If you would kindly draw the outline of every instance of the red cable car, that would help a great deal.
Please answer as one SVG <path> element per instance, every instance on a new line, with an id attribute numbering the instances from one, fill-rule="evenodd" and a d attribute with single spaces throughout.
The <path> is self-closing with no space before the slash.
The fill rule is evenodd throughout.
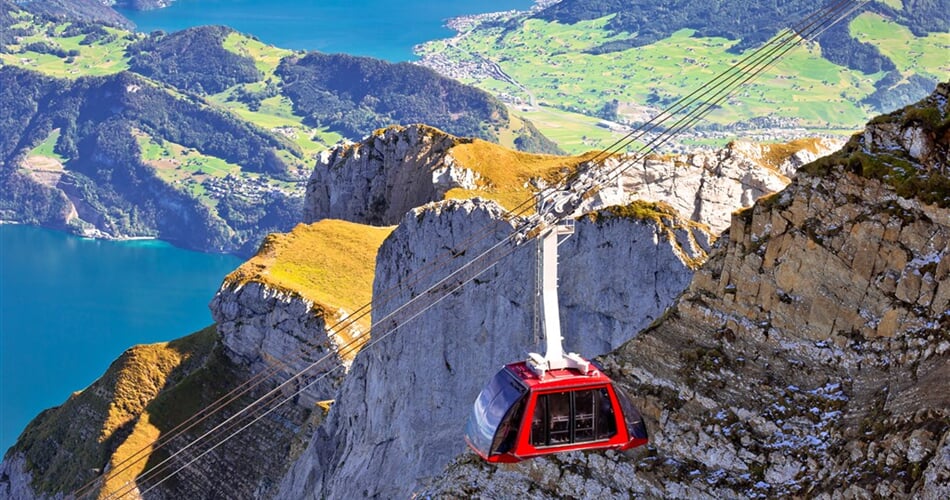
<path id="1" fill-rule="evenodd" d="M 469 446 L 484 459 L 490 462 L 515 462 L 541 455 L 569 451 L 595 449 L 610 449 L 625 450 L 648 443 L 645 426 L 639 414 L 623 391 L 612 383 L 610 379 L 593 365 L 586 375 L 572 368 L 551 370 L 540 376 L 523 361 L 510 364 L 499 371 L 477 399 L 466 429 L 466 440 Z"/>
<path id="2" fill-rule="evenodd" d="M 556 259 L 558 230 L 550 228 L 540 235 L 543 307 L 541 318 L 547 347 L 545 357 L 531 352 L 529 360 L 509 364 L 496 374 L 478 396 L 466 427 L 466 443 L 486 461 L 511 463 L 542 455 L 577 450 L 608 449 L 625 450 L 648 443 L 646 428 L 640 415 L 625 393 L 618 387 L 596 366 L 574 353 L 564 354 L 561 345 L 556 289 Z"/>

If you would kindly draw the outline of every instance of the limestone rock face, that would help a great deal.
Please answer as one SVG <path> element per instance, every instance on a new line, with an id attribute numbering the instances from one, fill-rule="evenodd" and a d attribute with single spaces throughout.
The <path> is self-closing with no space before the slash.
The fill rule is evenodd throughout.
<path id="1" fill-rule="evenodd" d="M 451 149 L 466 140 L 420 125 L 407 127 L 391 127 L 378 132 L 360 143 L 337 147 L 321 154 L 308 184 L 304 207 L 304 222 L 333 218 L 376 225 L 396 224 L 406 211 L 429 202 L 441 200 L 453 187 L 471 191 L 479 187 L 480 175 L 454 158 Z M 588 199 L 587 209 L 616 205 L 625 205 L 635 200 L 660 201 L 670 204 L 685 217 L 707 225 L 717 234 L 728 227 L 730 213 L 737 208 L 750 206 L 757 198 L 784 188 L 798 167 L 840 147 L 841 141 L 829 139 L 812 139 L 783 144 L 760 144 L 739 140 L 721 149 L 671 156 L 651 156 L 627 169 L 615 186 L 604 187 Z M 615 156 L 605 160 L 604 168 L 611 169 L 619 164 L 633 161 L 630 156 Z M 544 184 L 540 179 L 531 179 L 531 183 Z M 564 159 L 566 163 L 579 160 Z"/>
<path id="2" fill-rule="evenodd" d="M 311 404 L 315 401 L 331 399 L 339 382 L 346 373 L 340 366 L 348 363 L 338 354 L 336 337 L 328 334 L 324 311 L 296 293 L 280 291 L 261 283 L 253 282 L 242 285 L 225 282 L 210 304 L 210 308 L 227 355 L 235 364 L 246 366 L 253 375 L 266 370 L 274 370 L 280 377 L 289 378 L 321 359 L 316 368 L 308 370 L 307 378 L 323 377 L 320 381 L 307 389 L 299 404 Z"/>
<path id="3" fill-rule="evenodd" d="M 839 148 L 841 141 L 829 139 L 817 139 L 781 145 L 760 144 L 746 141 L 736 141 L 719 150 L 702 150 L 694 153 L 660 157 L 648 157 L 641 164 L 626 171 L 620 180 L 620 188 L 625 198 L 614 203 L 624 203 L 632 199 L 666 202 L 694 221 L 706 224 L 717 234 L 729 226 L 731 212 L 740 207 L 749 207 L 760 197 L 780 190 L 786 186 L 799 167 Z"/>
<path id="4" fill-rule="evenodd" d="M 533 329 L 535 282 L 535 245 L 520 246 L 494 266 L 411 321 L 403 323 L 389 337 L 382 331 L 373 331 L 374 345 L 358 355 L 326 421 L 282 484 L 281 498 L 337 497 L 359 495 L 393 498 L 407 498 L 422 480 L 434 474 L 465 448 L 462 433 L 471 405 L 484 384 L 503 364 L 525 358 L 526 351 L 543 349 Z M 710 238 L 696 225 L 677 227 L 677 221 L 640 220 L 606 215 L 578 220 L 575 234 L 560 246 L 561 319 L 566 349 L 593 355 L 603 353 L 628 339 L 662 313 L 688 282 L 693 270 L 681 259 L 684 251 L 698 261 L 706 256 L 701 245 L 683 246 L 677 239 L 706 243 Z M 447 201 L 410 212 L 380 250 L 374 292 L 374 323 L 380 324 L 388 314 L 412 297 L 428 293 L 427 288 L 451 268 L 507 237 L 513 228 L 496 204 L 477 200 Z M 615 262 L 616 266 L 604 267 L 602 262 Z M 426 274 L 433 264 L 438 271 Z"/>
<path id="5" fill-rule="evenodd" d="M 64 498 L 63 494 L 47 495 L 35 491 L 32 486 L 33 476 L 28 470 L 25 457 L 21 451 L 6 456 L 0 464 L 0 498 L 8 499 L 29 500 L 38 499 L 60 500 Z"/>
<path id="6" fill-rule="evenodd" d="M 376 225 L 392 225 L 397 223 L 407 211 L 432 201 L 440 200 L 448 190 L 454 188 L 475 189 L 476 175 L 473 171 L 458 167 L 448 150 L 462 140 L 426 126 L 415 125 L 406 127 L 391 127 L 378 132 L 360 143 L 337 147 L 321 153 L 307 186 L 303 222 L 308 223 L 327 218 L 340 219 Z"/>
<path id="7" fill-rule="evenodd" d="M 788 188 L 733 216 L 731 227 L 664 319 L 602 359 L 609 374 L 633 395 L 651 435 L 650 447 L 629 453 L 565 454 L 504 468 L 491 467 L 463 453 L 422 493 L 437 496 L 501 496 L 528 490 L 534 498 L 620 496 L 712 498 L 804 496 L 822 498 L 945 498 L 950 492 L 950 393 L 946 390 L 950 361 L 950 199 L 946 195 L 950 134 L 946 130 L 950 86 L 943 84 L 933 96 L 914 108 L 874 121 L 840 153 L 803 168 Z M 912 179 L 930 179 L 920 189 L 908 191 L 905 174 Z M 921 108 L 925 117 L 937 112 L 937 120 L 920 120 Z"/>

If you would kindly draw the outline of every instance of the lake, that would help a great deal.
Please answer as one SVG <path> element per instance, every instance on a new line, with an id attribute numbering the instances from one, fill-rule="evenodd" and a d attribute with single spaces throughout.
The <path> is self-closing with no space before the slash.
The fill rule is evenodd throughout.
<path id="1" fill-rule="evenodd" d="M 236 257 L 188 252 L 157 241 L 116 242 L 95 241 L 28 226 L 0 225 L 0 454 L 13 444 L 27 423 L 43 409 L 60 404 L 73 392 L 82 389 L 98 378 L 123 351 L 135 344 L 173 340 L 213 323 L 207 305 L 225 275 L 241 263 Z M 224 24 L 282 48 L 342 52 L 396 61 L 414 60 L 412 49 L 416 44 L 453 35 L 443 24 L 450 18 L 462 15 L 514 9 L 525 10 L 534 3 L 529 0 L 486 0 L 478 2 L 405 0 L 398 2 L 376 0 L 352 1 L 179 0 L 169 8 L 146 12 L 122 11 L 144 31 L 174 31 L 197 25 Z"/>
<path id="2" fill-rule="evenodd" d="M 284 48 L 368 56 L 395 62 L 415 60 L 411 49 L 422 42 L 452 36 L 453 32 L 445 27 L 446 20 L 463 15 L 510 10 L 526 10 L 534 4 L 533 0 L 503 0 L 457 1 L 403 0 L 396 2 L 389 0 L 287 0 L 279 2 L 264 0 L 178 0 L 168 8 L 149 11 L 119 11 L 137 24 L 138 31 L 149 32 L 154 30 L 175 31 L 199 25 L 225 25 L 254 36 L 267 43 Z"/>
<path id="3" fill-rule="evenodd" d="M 97 379 L 122 352 L 134 344 L 167 341 L 201 329 L 213 322 L 207 306 L 225 275 L 242 263 L 237 257 L 186 251 L 158 241 L 121 242 L 89 240 L 46 229 L 20 225 L 0 225 L 0 454 L 13 444 L 28 422 L 43 409 L 60 404 L 73 392 L 84 388 Z"/>

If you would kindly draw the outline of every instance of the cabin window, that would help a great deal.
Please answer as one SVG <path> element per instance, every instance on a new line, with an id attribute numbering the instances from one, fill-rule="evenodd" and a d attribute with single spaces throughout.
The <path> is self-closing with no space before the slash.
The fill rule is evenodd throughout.
<path id="1" fill-rule="evenodd" d="M 538 396 L 532 420 L 530 443 L 536 447 L 553 446 L 602 440 L 607 439 L 616 434 L 616 421 L 609 394 L 605 388 L 544 394 Z"/>
<path id="2" fill-rule="evenodd" d="M 525 403 L 527 399 L 523 397 L 509 410 L 499 425 L 492 444 L 491 454 L 501 454 L 509 452 L 513 447 L 516 440 L 518 429 L 518 425 L 522 420 Z"/>
<path id="3" fill-rule="evenodd" d="M 510 445 L 513 441 L 508 430 L 520 420 L 520 408 L 524 406 L 523 400 L 527 399 L 526 390 L 515 376 L 505 368 L 496 374 L 488 385 L 479 395 L 472 410 L 472 414 L 466 426 L 466 434 L 472 446 L 487 455 L 494 449 L 510 449 Z M 497 432 L 501 425 L 505 425 L 504 432 Z"/>

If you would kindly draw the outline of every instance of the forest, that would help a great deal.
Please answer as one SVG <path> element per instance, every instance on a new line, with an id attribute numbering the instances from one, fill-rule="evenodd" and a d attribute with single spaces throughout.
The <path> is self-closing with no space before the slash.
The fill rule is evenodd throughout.
<path id="1" fill-rule="evenodd" d="M 67 203 L 62 194 L 82 203 L 75 203 L 80 217 L 112 235 L 155 236 L 192 248 L 250 252 L 266 231 L 287 230 L 299 219 L 300 199 L 271 193 L 268 207 L 257 207 L 232 199 L 214 211 L 186 192 L 159 179 L 153 169 L 143 163 L 135 134 L 142 133 L 211 154 L 243 166 L 245 170 L 281 177 L 287 176 L 287 166 L 278 153 L 293 157 L 299 154 L 293 145 L 194 98 L 176 96 L 137 75 L 129 72 L 103 77 L 88 77 L 69 82 L 13 67 L 0 68 L 0 155 L 2 166 L 0 170 L 0 212 L 15 213 L 21 222 L 62 227 Z M 31 147 L 50 135 L 54 129 L 61 131 L 53 152 L 66 160 L 67 171 L 55 189 L 30 181 L 25 173 L 16 168 Z"/>

